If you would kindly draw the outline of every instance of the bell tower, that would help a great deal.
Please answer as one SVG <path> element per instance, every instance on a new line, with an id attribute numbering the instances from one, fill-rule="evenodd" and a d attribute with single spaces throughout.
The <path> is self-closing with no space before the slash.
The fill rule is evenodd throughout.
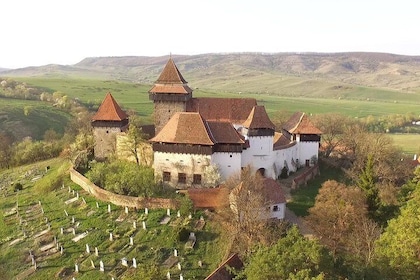
<path id="1" fill-rule="evenodd" d="M 190 99 L 192 99 L 192 90 L 188 85 L 187 81 L 185 80 L 175 64 L 171 56 L 170 57 L 154 86 L 149 91 L 149 99 L 154 101 L 154 115 L 155 135 L 159 132 L 172 116 L 175 112 L 187 112 L 187 104 Z"/>

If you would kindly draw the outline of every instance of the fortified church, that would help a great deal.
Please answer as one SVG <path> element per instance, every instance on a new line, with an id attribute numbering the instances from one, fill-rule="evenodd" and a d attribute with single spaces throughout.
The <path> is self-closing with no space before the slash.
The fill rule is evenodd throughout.
<path id="1" fill-rule="evenodd" d="M 215 185 L 216 181 L 223 181 L 232 175 L 239 174 L 242 168 L 249 166 L 253 172 L 259 172 L 267 178 L 277 179 L 283 170 L 294 171 L 301 166 L 310 166 L 317 161 L 321 131 L 312 124 L 304 113 L 296 112 L 283 127 L 281 133 L 275 131 L 275 126 L 268 116 L 264 106 L 259 106 L 254 98 L 194 98 L 191 89 L 171 57 L 149 93 L 149 99 L 154 102 L 154 134 L 149 141 L 153 150 L 153 165 L 156 177 L 166 183 L 178 188 L 185 188 Z M 108 94 L 92 119 L 95 141 L 95 157 L 101 159 L 116 151 L 118 135 L 126 131 L 128 123 L 128 116 L 120 107 L 112 96 Z M 215 173 L 221 175 L 218 179 Z"/>

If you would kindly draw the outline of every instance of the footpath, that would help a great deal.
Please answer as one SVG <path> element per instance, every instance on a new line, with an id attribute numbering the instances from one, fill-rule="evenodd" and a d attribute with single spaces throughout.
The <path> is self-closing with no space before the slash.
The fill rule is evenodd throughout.
<path id="1" fill-rule="evenodd" d="M 313 232 L 310 227 L 306 224 L 303 217 L 299 217 L 292 211 L 286 207 L 285 212 L 285 220 L 289 221 L 291 223 L 296 225 L 304 236 L 311 239 L 314 237 Z M 303 168 L 294 173 L 286 179 L 281 179 L 280 184 L 284 193 L 286 199 L 286 203 L 287 202 L 293 201 L 292 200 L 291 192 L 293 179 L 301 174 L 306 171 L 306 168 Z"/>

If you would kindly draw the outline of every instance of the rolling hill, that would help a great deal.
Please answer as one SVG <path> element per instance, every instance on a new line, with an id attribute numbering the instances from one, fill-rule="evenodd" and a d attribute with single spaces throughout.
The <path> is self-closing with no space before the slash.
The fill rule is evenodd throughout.
<path id="1" fill-rule="evenodd" d="M 197 88 L 236 92 L 279 94 L 283 96 L 296 96 L 329 97 L 349 92 L 360 87 L 371 87 L 401 92 L 405 94 L 420 94 L 420 56 L 406 56 L 383 53 L 356 53 L 240 53 L 185 55 L 176 55 L 172 56 L 183 74 L 192 86 Z M 125 57 L 89 57 L 72 66 L 50 65 L 39 67 L 31 67 L 1 72 L 3 76 L 33 76 L 56 77 L 83 77 L 120 80 L 144 84 L 151 84 L 156 80 L 169 56 L 155 57 L 127 56 Z"/>

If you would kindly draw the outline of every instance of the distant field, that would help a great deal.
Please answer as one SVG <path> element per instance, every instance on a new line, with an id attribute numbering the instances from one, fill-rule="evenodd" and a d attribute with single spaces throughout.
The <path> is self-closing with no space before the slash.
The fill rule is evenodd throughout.
<path id="1" fill-rule="evenodd" d="M 340 94 L 335 98 L 325 98 L 301 96 L 297 97 L 260 93 L 235 93 L 219 90 L 207 90 L 197 89 L 193 92 L 195 97 L 229 97 L 242 98 L 249 97 L 256 98 L 260 104 L 265 106 L 269 114 L 273 114 L 277 111 L 302 111 L 311 114 L 320 114 L 330 112 L 338 112 L 353 117 L 361 118 L 370 115 L 377 116 L 393 114 L 404 114 L 408 112 L 418 112 L 420 101 L 416 99 L 416 96 L 411 96 L 411 102 L 408 95 L 404 95 L 403 101 L 395 101 L 396 93 L 388 91 L 371 88 L 361 88 L 340 89 L 347 94 Z M 34 77 L 19 78 L 19 80 L 34 86 L 41 87 L 50 92 L 59 91 L 73 98 L 78 98 L 84 102 L 91 103 L 99 105 L 107 92 L 111 92 L 121 106 L 125 109 L 133 109 L 140 115 L 150 120 L 153 109 L 152 103 L 148 98 L 148 91 L 152 85 L 143 85 L 126 82 L 106 80 L 108 81 L 84 79 L 69 79 Z M 353 99 L 346 98 L 351 90 Z M 373 95 L 379 96 L 380 98 L 372 98 Z"/>
<path id="2" fill-rule="evenodd" d="M 15 138 L 19 139 L 23 137 L 30 136 L 36 139 L 42 139 L 43 136 L 46 130 L 53 129 L 59 133 L 63 133 L 67 123 L 71 116 L 67 113 L 58 109 L 47 103 L 39 101 L 22 100 L 5 98 L 0 98 L 0 131 L 11 133 Z"/>
<path id="3" fill-rule="evenodd" d="M 406 153 L 410 155 L 414 155 L 415 154 L 419 155 L 420 153 L 420 134 L 390 134 L 391 138 L 393 139 L 395 144 L 399 147 Z"/>

